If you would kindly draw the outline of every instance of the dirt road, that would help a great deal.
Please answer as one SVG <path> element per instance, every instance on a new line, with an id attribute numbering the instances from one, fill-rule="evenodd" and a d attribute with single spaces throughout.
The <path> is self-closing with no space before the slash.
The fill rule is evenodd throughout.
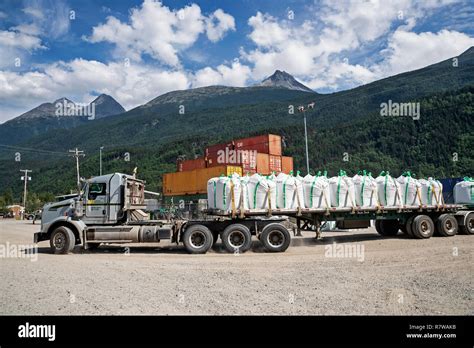
<path id="1" fill-rule="evenodd" d="M 212 252 L 205 255 L 188 255 L 182 246 L 176 246 L 165 243 L 146 247 L 102 246 L 96 251 L 84 252 L 78 246 L 71 255 L 49 255 L 48 242 L 39 242 L 37 254 L 24 254 L 34 249 L 32 234 L 40 228 L 26 221 L 0 220 L 0 314 L 119 314 L 215 314 L 219 315 L 250 314 L 447 314 L 474 314 L 473 290 L 474 280 L 474 236 L 459 235 L 449 238 L 434 237 L 427 240 L 406 239 L 402 234 L 394 238 L 382 238 L 373 230 L 355 230 L 344 232 L 325 232 L 322 240 L 315 240 L 313 234 L 307 233 L 304 237 L 294 238 L 290 247 L 285 253 L 273 254 L 265 252 L 255 240 L 251 251 L 241 255 L 226 254 L 219 241 Z M 19 247 L 22 251 L 16 256 Z"/>

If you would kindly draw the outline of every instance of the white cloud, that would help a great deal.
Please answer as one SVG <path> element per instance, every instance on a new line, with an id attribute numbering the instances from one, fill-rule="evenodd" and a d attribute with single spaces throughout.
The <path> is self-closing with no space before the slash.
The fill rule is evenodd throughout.
<path id="1" fill-rule="evenodd" d="M 32 50 L 42 48 L 44 48 L 41 43 L 41 39 L 33 35 L 30 35 L 29 33 L 18 30 L 8 30 L 6 31 L 0 31 L 0 46 L 17 48 L 21 48 L 27 50 Z"/>
<path id="2" fill-rule="evenodd" d="M 242 64 L 237 60 L 232 63 L 230 67 L 225 65 L 220 65 L 215 69 L 208 67 L 198 70 L 192 78 L 192 87 L 199 87 L 213 85 L 240 86 L 245 86 L 251 75 L 251 69 L 247 66 Z"/>
<path id="3" fill-rule="evenodd" d="M 44 67 L 43 71 L 20 73 L 5 71 L 0 71 L 0 105 L 13 112 L 7 115 L 2 114 L 3 121 L 17 115 L 46 101 L 52 101 L 64 96 L 78 102 L 91 102 L 91 92 L 110 94 L 115 98 L 127 109 L 140 105 L 162 94 L 172 90 L 185 89 L 189 87 L 188 76 L 182 71 L 166 71 L 150 66 L 134 64 L 127 66 L 120 62 L 113 62 L 106 64 L 100 62 L 81 59 L 75 59 L 69 62 L 58 62 Z"/>
<path id="4" fill-rule="evenodd" d="M 122 22 L 113 16 L 109 16 L 105 24 L 94 27 L 91 36 L 84 39 L 94 43 L 106 41 L 115 44 L 117 49 L 116 54 L 121 57 L 125 57 L 140 62 L 142 54 L 146 54 L 167 65 L 175 67 L 179 66 L 179 60 L 178 53 L 194 44 L 197 40 L 200 34 L 205 32 L 207 26 L 209 39 L 216 41 L 223 37 L 225 32 L 234 28 L 233 17 L 220 10 L 215 11 L 209 18 L 202 15 L 200 7 L 194 3 L 177 10 L 171 10 L 160 2 L 145 0 L 141 7 L 132 9 L 128 25 Z"/>
<path id="5" fill-rule="evenodd" d="M 249 18 L 248 23 L 252 30 L 248 37 L 256 46 L 251 49 L 241 49 L 240 58 L 252 67 L 252 75 L 257 81 L 271 74 L 277 69 L 284 70 L 294 75 L 312 88 L 338 89 L 348 88 L 378 79 L 400 71 L 405 71 L 425 66 L 459 53 L 471 46 L 471 39 L 466 35 L 452 31 L 448 33 L 442 30 L 439 34 L 426 33 L 416 34 L 411 31 L 419 20 L 426 17 L 431 10 L 454 2 L 438 0 L 419 2 L 411 0 L 389 1 L 355 1 L 325 1 L 316 7 L 310 7 L 308 11 L 314 11 L 314 20 L 299 23 L 285 19 L 279 20 L 269 15 L 258 12 L 255 16 Z M 370 57 L 364 64 L 354 64 L 345 59 L 353 52 L 365 49 L 375 42 L 379 43 L 383 40 L 387 40 L 388 48 L 384 52 L 383 63 L 373 63 Z M 404 58 L 404 55 L 411 55 L 417 48 L 420 54 L 414 53 L 412 57 Z M 445 47 L 445 41 L 454 40 Z"/>
<path id="6" fill-rule="evenodd" d="M 387 58 L 375 68 L 379 71 L 379 75 L 392 75 L 407 71 L 418 69 L 426 66 L 458 55 L 470 47 L 474 45 L 474 38 L 462 33 L 456 31 L 442 30 L 437 33 L 427 32 L 417 33 L 400 30 L 396 30 L 389 40 L 388 47 L 383 53 Z"/>
<path id="7" fill-rule="evenodd" d="M 230 30 L 235 31 L 235 22 L 234 18 L 230 15 L 225 13 L 220 9 L 218 9 L 210 16 L 206 20 L 206 33 L 209 40 L 213 42 L 216 42 L 222 39 L 226 33 L 226 32 Z"/>
<path id="8" fill-rule="evenodd" d="M 43 19 L 44 18 L 44 14 L 41 10 L 40 8 L 31 6 L 32 7 L 25 7 L 22 11 L 26 14 L 39 19 Z"/>

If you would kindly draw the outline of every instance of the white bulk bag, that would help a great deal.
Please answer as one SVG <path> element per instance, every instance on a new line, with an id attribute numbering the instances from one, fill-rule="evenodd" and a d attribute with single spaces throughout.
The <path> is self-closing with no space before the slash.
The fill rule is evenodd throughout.
<path id="1" fill-rule="evenodd" d="M 239 207 L 241 191 L 241 186 L 239 177 L 236 175 L 229 177 L 223 176 L 218 178 L 216 185 L 215 205 L 216 209 L 222 210 L 228 212 L 232 211 L 232 209 L 238 209 Z"/>
<path id="2" fill-rule="evenodd" d="M 330 199 L 331 206 L 336 207 L 354 207 L 355 205 L 354 197 L 355 195 L 354 185 L 351 178 L 348 177 L 345 172 L 341 172 L 338 177 L 333 177 L 329 179 Z"/>
<path id="3" fill-rule="evenodd" d="M 454 195 L 454 202 L 457 204 L 474 204 L 474 180 L 473 178 L 465 177 L 463 181 L 456 183 L 456 184 L 453 191 Z"/>
<path id="4" fill-rule="evenodd" d="M 378 196 L 377 189 L 377 185 L 375 179 L 369 174 L 364 171 L 362 174 L 358 174 L 353 177 L 352 181 L 354 185 L 355 198 L 355 202 L 357 206 L 364 207 L 373 207 L 377 205 Z"/>
<path id="5" fill-rule="evenodd" d="M 437 205 L 442 204 L 443 200 L 442 199 L 442 185 L 439 181 L 430 177 L 427 179 L 419 179 L 419 183 L 421 187 L 420 189 L 421 199 L 423 205 Z"/>
<path id="6" fill-rule="evenodd" d="M 323 176 L 313 176 L 309 174 L 304 177 L 303 182 L 304 202 L 305 208 L 330 208 L 331 204 L 330 198 L 329 181 L 327 177 Z"/>
<path id="7" fill-rule="evenodd" d="M 410 172 L 406 172 L 396 179 L 400 185 L 400 189 L 401 201 L 403 205 L 419 205 L 421 204 L 419 196 L 421 185 L 418 180 L 412 177 Z"/>
<path id="8" fill-rule="evenodd" d="M 211 209 L 217 209 L 216 206 L 216 199 L 217 191 L 216 189 L 218 178 L 216 177 L 209 179 L 207 183 L 207 188 L 208 208 Z"/>
<path id="9" fill-rule="evenodd" d="M 250 209 L 276 209 L 276 186 L 274 182 L 258 174 L 253 174 L 250 178 L 248 184 L 249 201 Z"/>
<path id="10" fill-rule="evenodd" d="M 394 178 L 389 175 L 389 172 L 382 172 L 376 179 L 377 188 L 379 199 L 380 204 L 383 206 L 397 206 L 401 205 L 400 186 L 398 182 Z"/>
<path id="11" fill-rule="evenodd" d="M 290 175 L 284 173 L 280 173 L 275 179 L 276 187 L 276 204 L 277 208 L 283 209 L 287 209 L 304 208 L 304 203 L 303 186 L 299 179 Z"/>
<path id="12" fill-rule="evenodd" d="M 246 176 L 240 177 L 241 191 L 241 201 L 239 204 L 239 208 L 245 210 L 249 210 L 250 205 L 249 204 L 249 196 L 248 185 L 250 177 L 248 175 L 244 175 Z"/>

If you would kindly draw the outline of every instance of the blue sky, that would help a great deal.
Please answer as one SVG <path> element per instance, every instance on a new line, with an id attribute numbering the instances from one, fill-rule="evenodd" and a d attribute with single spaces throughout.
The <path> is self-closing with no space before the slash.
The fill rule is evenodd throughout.
<path id="1" fill-rule="evenodd" d="M 470 1 L 439 0 L 419 1 L 404 0 L 394 1 L 269 1 L 234 0 L 218 1 L 90 1 L 33 0 L 23 1 L 4 0 L 0 6 L 0 122 L 10 119 L 43 102 L 52 101 L 64 96 L 78 102 L 88 103 L 101 92 L 112 96 L 128 109 L 144 103 L 167 91 L 210 85 L 248 86 L 258 82 L 278 69 L 287 71 L 303 83 L 323 94 L 350 88 L 402 72 L 416 69 L 457 55 L 474 45 L 474 4 Z"/>

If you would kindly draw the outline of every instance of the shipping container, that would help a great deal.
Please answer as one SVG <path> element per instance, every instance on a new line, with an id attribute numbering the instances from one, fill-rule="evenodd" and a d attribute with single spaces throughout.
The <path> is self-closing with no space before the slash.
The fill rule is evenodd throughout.
<path id="1" fill-rule="evenodd" d="M 257 167 L 257 151 L 242 151 L 238 150 L 234 151 L 227 149 L 220 153 L 209 154 L 206 158 L 206 167 L 212 167 L 226 165 L 233 165 L 242 166 L 244 171 L 255 172 Z"/>
<path id="2" fill-rule="evenodd" d="M 235 146 L 234 145 L 234 141 L 229 141 L 231 142 L 217 144 L 209 146 L 206 148 L 205 153 L 206 156 L 213 155 L 217 155 L 217 154 L 220 150 L 224 150 L 224 152 L 226 148 L 231 149 L 233 150 Z"/>
<path id="3" fill-rule="evenodd" d="M 257 156 L 257 172 L 260 174 L 267 175 L 271 173 L 270 168 L 270 164 L 269 155 L 265 153 L 258 153 Z"/>
<path id="4" fill-rule="evenodd" d="M 282 161 L 281 156 L 271 155 L 269 155 L 269 168 L 270 172 L 276 172 L 278 173 L 282 171 Z"/>
<path id="5" fill-rule="evenodd" d="M 178 160 L 177 163 L 177 171 L 190 171 L 190 170 L 206 168 L 206 163 L 205 158 L 201 157 L 199 158 L 188 160 Z"/>
<path id="6" fill-rule="evenodd" d="M 225 165 L 223 166 L 213 167 L 173 173 L 167 173 L 163 175 L 163 192 L 164 196 L 185 195 L 203 194 L 207 192 L 207 181 L 213 177 L 218 177 L 222 175 L 231 175 L 235 173 L 242 175 L 242 166 L 235 166 Z"/>
<path id="7" fill-rule="evenodd" d="M 281 156 L 282 154 L 281 140 L 281 136 L 278 135 L 268 134 L 247 138 L 238 139 L 234 141 L 236 150 L 254 150 L 260 153 L 265 153 L 267 154 Z"/>
<path id="8" fill-rule="evenodd" d="M 293 159 L 293 157 L 286 156 L 282 156 L 282 172 L 288 174 L 292 171 L 294 170 Z"/>

